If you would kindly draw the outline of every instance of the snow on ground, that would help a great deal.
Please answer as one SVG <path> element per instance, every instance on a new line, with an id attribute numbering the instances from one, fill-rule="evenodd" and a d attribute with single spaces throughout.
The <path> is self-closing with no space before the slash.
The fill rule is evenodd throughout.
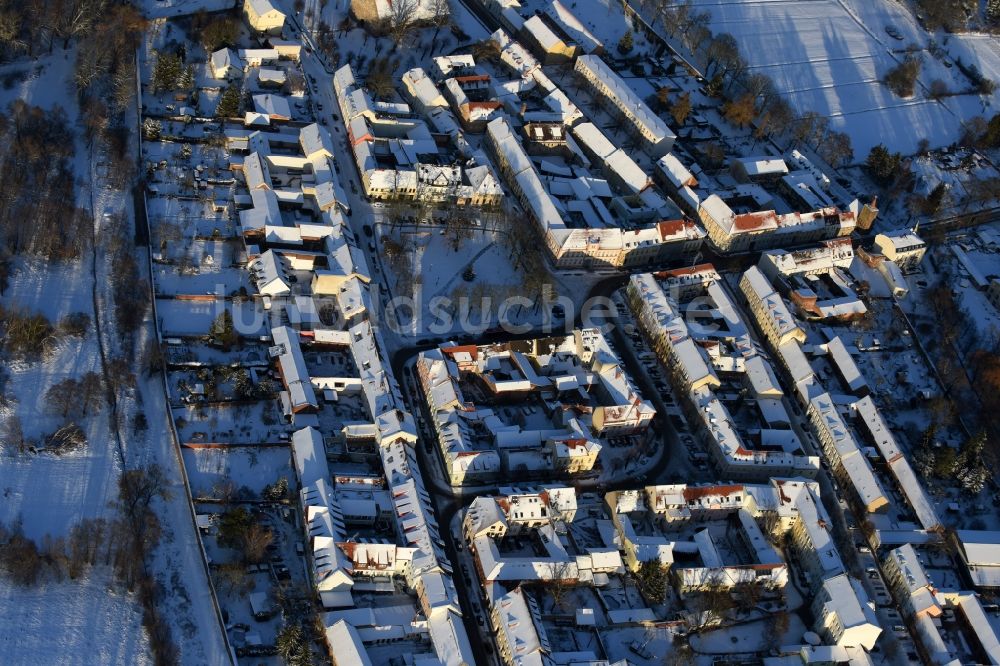
<path id="1" fill-rule="evenodd" d="M 951 144 L 959 138 L 963 121 L 977 115 L 991 115 L 1000 100 L 1000 91 L 988 99 L 970 93 L 973 85 L 957 67 L 950 67 L 927 51 L 931 37 L 903 4 L 887 0 L 694 0 L 695 9 L 710 12 L 710 29 L 716 34 L 727 32 L 735 35 L 751 70 L 769 75 L 798 112 L 813 111 L 830 119 L 832 129 L 845 132 L 851 137 L 856 159 L 862 160 L 874 145 L 881 143 L 908 154 L 915 153 L 921 139 L 929 139 L 933 148 Z M 605 45 L 610 56 L 616 56 L 615 46 L 629 25 L 613 0 L 576 0 L 572 10 Z M 982 35 L 948 36 L 940 40 L 948 58 L 976 64 L 988 78 L 1000 81 L 1000 48 L 993 37 Z M 880 83 L 886 72 L 902 60 L 908 47 L 915 48 L 923 63 L 917 93 L 911 98 L 902 100 Z M 962 93 L 938 103 L 928 98 L 928 88 L 933 80 L 943 81 L 951 92 Z M 890 36 L 885 29 L 893 30 L 901 39 Z M 643 47 L 637 39 L 637 52 Z"/>
<path id="2" fill-rule="evenodd" d="M 238 0 L 141 0 L 135 4 L 148 18 L 165 18 L 197 13 L 201 11 L 212 12 L 224 10 L 232 8 L 238 4 Z"/>
<path id="3" fill-rule="evenodd" d="M 923 50 L 929 37 L 906 8 L 888 0 L 815 0 L 811 2 L 780 0 L 725 2 L 718 0 L 694 0 L 697 8 L 711 13 L 710 29 L 715 33 L 729 32 L 737 37 L 751 70 L 769 74 L 799 112 L 813 111 L 830 118 L 832 129 L 848 132 L 859 160 L 878 142 L 907 153 L 914 153 L 920 140 L 926 137 L 934 147 L 950 144 L 958 138 L 962 120 L 980 105 L 976 96 L 972 105 L 960 103 L 953 97 L 943 104 L 927 99 L 926 88 L 935 78 L 944 81 L 953 92 L 969 90 L 970 84 L 957 68 L 949 69 L 925 51 L 921 52 L 924 64 L 917 93 L 910 99 L 900 99 L 879 81 L 903 56 L 901 50 L 912 43 Z M 896 40 L 885 29 L 896 30 L 902 39 Z"/>
<path id="4" fill-rule="evenodd" d="M 472 332 L 499 326 L 501 313 L 505 322 L 540 324 L 543 320 L 542 295 L 537 292 L 538 287 L 528 287 L 522 269 L 514 266 L 510 249 L 497 234 L 477 231 L 458 242 L 458 250 L 447 229 L 434 228 L 392 232 L 392 238 L 406 249 L 406 261 L 393 263 L 383 257 L 380 267 L 387 279 L 388 289 L 383 295 L 395 309 L 396 320 L 387 320 L 390 331 L 408 335 L 441 334 L 452 332 Z M 558 293 L 572 298 L 577 309 L 586 295 L 590 282 L 577 276 L 557 281 L 550 276 L 545 279 L 551 284 L 553 304 Z M 513 296 L 536 300 L 534 306 L 510 301 Z M 384 232 L 390 233 L 386 226 L 378 226 L 380 250 Z M 471 282 L 462 277 L 470 266 L 474 274 Z M 413 322 L 413 305 L 420 309 L 419 320 Z M 567 317 L 576 311 L 567 309 Z"/>
<path id="5" fill-rule="evenodd" d="M 221 448 L 207 449 L 183 449 L 183 456 L 193 494 L 197 497 L 210 496 L 217 485 L 228 480 L 238 480 L 239 485 L 248 487 L 255 493 L 260 493 L 266 485 L 273 483 L 281 477 L 285 477 L 290 483 L 294 483 L 294 476 L 290 462 L 290 450 L 286 447 L 265 448 L 258 447 L 242 449 Z"/>
<path id="6" fill-rule="evenodd" d="M 5 499 L 0 505 L 0 522 L 9 523 L 20 518 L 27 536 L 36 540 L 46 535 L 60 536 L 81 519 L 108 515 L 107 503 L 114 497 L 119 466 L 108 430 L 108 421 L 102 403 L 99 414 L 76 420 L 86 432 L 89 443 L 85 449 L 59 457 L 47 454 L 0 457 L 0 489 Z M 64 419 L 50 409 L 44 396 L 52 385 L 67 378 L 77 378 L 88 372 L 101 370 L 96 338 L 92 328 L 84 338 L 65 338 L 56 343 L 47 359 L 31 363 L 20 361 L 5 364 L 10 380 L 4 392 L 16 400 L 8 412 L 20 419 L 26 437 L 37 441 L 60 426 Z M 90 291 L 92 282 L 88 262 L 45 265 L 17 260 L 9 288 L 0 301 L 4 307 L 20 307 L 43 314 L 55 325 L 62 317 L 75 312 L 85 312 L 93 319 Z"/>
<path id="7" fill-rule="evenodd" d="M 161 330 L 164 336 L 196 336 L 207 335 L 214 320 L 226 309 L 232 313 L 236 330 L 243 335 L 252 336 L 265 335 L 268 330 L 268 315 L 257 302 L 247 301 L 236 304 L 231 301 L 224 302 L 219 299 L 203 301 L 158 299 L 158 310 Z"/>
<path id="8" fill-rule="evenodd" d="M 202 558 L 200 539 L 196 530 L 184 478 L 185 473 L 182 459 L 174 445 L 167 409 L 167 400 L 160 375 L 140 377 L 138 391 L 122 402 L 121 411 L 130 416 L 140 411 L 146 415 L 148 426 L 145 430 L 131 429 L 125 439 L 126 457 L 131 468 L 157 463 L 166 473 L 169 498 L 156 503 L 155 508 L 163 530 L 161 541 L 154 554 L 151 568 L 157 580 L 166 592 L 160 605 L 173 627 L 173 638 L 180 650 L 182 663 L 222 665 L 228 662 L 227 647 L 216 611 L 209 580 Z M 155 333 L 151 312 L 140 331 L 136 348 L 141 349 Z M 145 271 L 145 258 L 140 254 L 140 271 Z"/>
<path id="9" fill-rule="evenodd" d="M 181 442 L 214 443 L 253 445 L 264 443 L 278 443 L 288 429 L 277 422 L 281 412 L 274 401 L 263 401 L 234 407 L 226 405 L 190 405 L 174 408 L 174 416 L 178 420 L 177 429 Z"/>
<path id="10" fill-rule="evenodd" d="M 6 581 L 0 579 L 0 624 L 5 630 L 0 632 L 0 661 L 6 664 L 60 664 L 64 666 L 99 664 L 141 665 L 154 663 L 147 649 L 140 610 L 134 599 L 117 591 L 106 576 L 94 571 L 85 579 L 41 583 L 35 587 L 25 588 L 12 586 Z"/>
<path id="11" fill-rule="evenodd" d="M 77 118 L 77 105 L 72 91 L 66 84 L 71 80 L 76 56 L 74 49 L 64 50 L 57 48 L 51 54 L 35 58 L 33 61 L 21 60 L 0 66 L 0 104 L 5 108 L 10 102 L 19 99 L 31 105 L 49 109 L 59 106 L 67 113 L 67 119 L 72 122 Z"/>

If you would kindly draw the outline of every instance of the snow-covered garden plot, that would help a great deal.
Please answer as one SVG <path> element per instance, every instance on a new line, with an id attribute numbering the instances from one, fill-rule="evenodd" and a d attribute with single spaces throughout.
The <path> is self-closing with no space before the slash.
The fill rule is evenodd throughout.
<path id="1" fill-rule="evenodd" d="M 87 578 L 60 582 L 49 581 L 31 588 L 13 587 L 5 581 L 0 581 L 0 626 L 6 629 L 0 633 L 0 661 L 7 664 L 62 664 L 68 666 L 96 664 L 109 664 L 133 666 L 153 663 L 142 628 L 142 613 L 135 600 L 116 591 L 116 585 L 105 576 L 93 571 Z"/>
<path id="2" fill-rule="evenodd" d="M 960 33 L 951 35 L 942 40 L 942 45 L 952 59 L 967 66 L 975 66 L 982 75 L 995 82 L 1000 82 L 1000 43 L 995 35 L 973 33 L 965 34 Z M 989 116 L 1000 110 L 1000 88 L 987 98 L 991 109 L 980 108 L 978 112 Z M 980 100 L 976 99 L 972 101 L 981 106 Z"/>
<path id="3" fill-rule="evenodd" d="M 290 453 L 288 447 L 264 447 L 256 448 L 242 447 L 240 448 L 222 448 L 184 449 L 183 454 L 190 484 L 195 497 L 212 497 L 223 483 L 231 481 L 239 486 L 245 486 L 257 495 L 269 484 L 275 483 L 282 476 L 290 483 L 294 483 L 294 473 L 291 468 Z"/>
<path id="4" fill-rule="evenodd" d="M 228 309 L 233 315 L 234 327 L 241 335 L 253 337 L 264 335 L 268 332 L 268 313 L 264 311 L 259 301 L 223 301 L 218 299 L 208 300 L 187 300 L 158 298 L 157 303 L 161 331 L 164 336 L 201 336 L 208 335 L 211 325 L 224 309 Z M 216 285 L 206 283 L 206 292 L 211 292 Z"/>
<path id="5" fill-rule="evenodd" d="M 284 435 L 287 440 L 289 429 L 280 422 L 281 413 L 277 401 L 268 400 L 257 403 L 237 406 L 213 406 L 203 405 L 179 407 L 173 410 L 179 437 L 182 442 L 250 445 L 279 443 Z"/>

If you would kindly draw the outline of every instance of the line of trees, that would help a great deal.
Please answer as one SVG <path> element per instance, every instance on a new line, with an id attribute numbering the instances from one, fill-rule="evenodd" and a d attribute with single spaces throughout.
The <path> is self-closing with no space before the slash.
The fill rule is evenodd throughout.
<path id="1" fill-rule="evenodd" d="M 830 128 L 828 118 L 811 111 L 797 114 L 779 92 L 770 76 L 750 69 L 735 37 L 728 33 L 713 34 L 709 28 L 711 17 L 710 12 L 697 10 L 691 0 L 675 4 L 658 0 L 652 11 L 669 36 L 678 40 L 690 50 L 701 66 L 707 80 L 706 89 L 710 95 L 727 98 L 722 111 L 728 121 L 740 127 L 755 124 L 754 137 L 808 145 L 833 167 L 840 167 L 853 161 L 854 153 L 849 136 Z M 681 106 L 679 115 L 686 119 L 690 111 Z"/>

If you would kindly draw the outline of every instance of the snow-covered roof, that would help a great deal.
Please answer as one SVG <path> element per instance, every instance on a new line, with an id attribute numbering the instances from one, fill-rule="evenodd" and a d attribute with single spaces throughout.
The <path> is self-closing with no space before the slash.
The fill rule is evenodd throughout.
<path id="1" fill-rule="evenodd" d="M 692 187 L 697 186 L 697 180 L 688 168 L 684 166 L 676 156 L 672 153 L 668 153 L 657 160 L 656 165 L 659 170 L 663 175 L 665 179 L 678 189 L 685 187 Z"/>
<path id="2" fill-rule="evenodd" d="M 788 251 L 780 249 L 770 250 L 762 253 L 759 265 L 763 271 L 773 277 L 776 272 L 785 275 L 827 273 L 836 268 L 849 268 L 854 258 L 853 246 L 850 238 L 839 238 L 824 242 L 814 247 Z"/>
<path id="3" fill-rule="evenodd" d="M 284 70 L 276 68 L 266 68 L 262 67 L 257 70 L 258 80 L 261 83 L 266 83 L 276 85 L 283 85 L 286 80 L 287 76 Z"/>
<path id="4" fill-rule="evenodd" d="M 622 149 L 618 149 L 605 159 L 605 167 L 619 178 L 630 194 L 636 194 L 646 189 L 650 184 L 650 178 L 642 168 Z"/>
<path id="5" fill-rule="evenodd" d="M 888 465 L 922 527 L 926 530 L 935 530 L 940 527 L 940 522 L 932 501 L 928 497 L 922 484 L 898 446 L 892 433 L 870 396 L 866 396 L 852 405 L 869 435 Z"/>
<path id="6" fill-rule="evenodd" d="M 690 337 L 687 325 L 667 296 L 663 288 L 653 274 L 637 274 L 629 278 L 642 299 L 648 325 L 654 331 L 663 330 L 670 344 L 675 361 L 680 367 L 688 387 L 695 387 L 708 383 L 718 386 L 720 382 L 698 347 Z"/>
<path id="7" fill-rule="evenodd" d="M 544 51 L 551 51 L 565 46 L 564 42 L 554 33 L 539 15 L 534 15 L 524 21 L 523 29 L 527 31 L 541 47 Z"/>
<path id="8" fill-rule="evenodd" d="M 888 505 L 889 501 L 881 484 L 874 474 L 869 462 L 860 449 L 857 442 L 838 412 L 836 405 L 828 393 L 824 393 L 811 400 L 812 422 L 819 432 L 825 450 L 835 463 L 839 460 L 855 492 L 868 510 L 873 512 Z"/>
<path id="9" fill-rule="evenodd" d="M 916 233 L 909 229 L 904 228 L 881 233 L 876 236 L 876 242 L 882 245 L 883 240 L 887 242 L 894 250 L 898 252 L 917 249 L 925 247 L 925 243 Z"/>
<path id="10" fill-rule="evenodd" d="M 250 189 L 250 195 L 253 207 L 239 212 L 240 222 L 243 233 L 263 231 L 268 226 L 276 226 L 281 224 L 281 215 L 277 197 L 271 189 Z"/>
<path id="11" fill-rule="evenodd" d="M 470 666 L 476 662 L 464 624 L 460 616 L 452 611 L 442 614 L 436 614 L 428 619 L 427 623 L 431 640 L 439 663 L 443 666 Z"/>
<path id="12" fill-rule="evenodd" d="M 494 617 L 497 621 L 494 629 L 502 639 L 502 643 L 508 646 L 511 652 L 511 661 L 519 666 L 540 665 L 544 663 L 542 655 L 551 651 L 544 628 L 540 632 L 535 623 L 540 620 L 538 608 L 534 601 L 525 594 L 522 587 L 518 586 L 495 601 L 493 605 Z"/>
<path id="13" fill-rule="evenodd" d="M 418 67 L 411 69 L 404 73 L 401 80 L 410 94 L 424 110 L 436 107 L 447 107 L 447 102 L 437 87 L 423 69 Z"/>
<path id="14" fill-rule="evenodd" d="M 262 159 L 257 152 L 252 152 L 244 161 L 243 168 L 243 172 L 248 190 L 263 189 L 261 188 L 272 189 L 272 184 L 270 172 L 266 159 Z"/>
<path id="15" fill-rule="evenodd" d="M 332 138 L 327 130 L 316 123 L 312 123 L 302 128 L 299 132 L 299 142 L 304 156 L 309 160 L 321 155 L 330 158 L 334 156 L 334 148 Z"/>
<path id="16" fill-rule="evenodd" d="M 761 157 L 751 157 L 737 158 L 735 161 L 749 177 L 754 177 L 772 175 L 783 175 L 788 173 L 788 168 L 783 159 L 776 157 L 763 156 Z"/>
<path id="17" fill-rule="evenodd" d="M 282 96 L 269 93 L 252 95 L 252 100 L 256 112 L 267 116 L 271 119 L 291 119 L 291 109 L 288 99 Z"/>
<path id="18" fill-rule="evenodd" d="M 837 336 L 831 339 L 827 345 L 828 352 L 848 388 L 852 392 L 856 392 L 868 386 L 867 382 L 844 343 L 841 337 Z"/>
<path id="19" fill-rule="evenodd" d="M 453 71 L 457 70 L 461 71 L 475 69 L 476 63 L 474 56 L 468 53 L 459 53 L 450 55 L 437 56 L 433 58 L 435 72 L 438 77 L 442 79 L 451 76 Z"/>
<path id="20" fill-rule="evenodd" d="M 311 426 L 294 431 L 291 438 L 292 456 L 300 486 L 304 487 L 315 485 L 319 480 L 328 481 L 330 476 L 322 434 L 316 429 Z"/>
<path id="21" fill-rule="evenodd" d="M 242 70 L 243 64 L 240 59 L 232 49 L 226 47 L 213 52 L 211 56 L 211 64 L 214 75 L 218 77 L 220 74 L 224 77 L 230 68 L 234 68 L 238 70 Z"/>
<path id="22" fill-rule="evenodd" d="M 369 657 L 357 629 L 345 620 L 341 619 L 325 629 L 325 634 L 327 643 L 335 654 L 335 662 L 337 666 L 372 666 L 372 662 Z"/>
<path id="23" fill-rule="evenodd" d="M 970 530 L 958 530 L 956 534 L 962 546 L 966 561 L 969 565 L 995 567 L 1000 567 L 1000 531 Z"/>
<path id="24" fill-rule="evenodd" d="M 544 10 L 558 26 L 564 30 L 586 53 L 592 53 L 603 48 L 602 42 L 588 30 L 584 24 L 567 8 L 557 0 L 553 0 L 547 3 Z"/>
<path id="25" fill-rule="evenodd" d="M 476 535 L 496 524 L 501 524 L 506 530 L 507 522 L 506 516 L 495 499 L 491 497 L 476 497 L 466 511 L 466 519 L 469 524 L 470 533 Z"/>
<path id="26" fill-rule="evenodd" d="M 284 263 L 279 255 L 272 250 L 267 250 L 249 264 L 252 278 L 258 290 L 262 295 L 275 296 L 287 295 L 292 291 L 285 268 Z"/>
<path id="27" fill-rule="evenodd" d="M 654 144 L 662 140 L 677 138 L 669 128 L 623 80 L 597 55 L 588 54 L 579 56 L 576 61 L 576 69 L 602 82 L 605 94 L 611 98 L 614 104 L 624 111 L 650 138 Z"/>
<path id="28" fill-rule="evenodd" d="M 572 132 L 578 141 L 594 153 L 599 159 L 603 160 L 616 151 L 616 147 L 597 126 L 590 122 L 585 122 L 577 125 L 572 128 Z"/>
<path id="29" fill-rule="evenodd" d="M 880 633 L 880 625 L 874 611 L 864 590 L 859 583 L 850 579 L 848 575 L 842 574 L 825 580 L 822 587 L 826 600 L 825 607 L 828 612 L 836 614 L 841 627 L 845 629 L 868 626 L 876 630 L 875 637 Z M 869 650 L 874 644 L 874 639 L 870 645 L 863 645 Z"/>
<path id="30" fill-rule="evenodd" d="M 302 355 L 298 332 L 286 326 L 279 326 L 271 328 L 271 333 L 280 369 L 283 381 L 289 393 L 291 403 L 293 410 L 309 407 L 318 408 L 318 403 L 310 379 L 309 373 Z"/>
<path id="31" fill-rule="evenodd" d="M 1000 643 L 993 622 L 987 617 L 977 594 L 969 592 L 938 592 L 938 599 L 952 605 L 958 606 L 962 610 L 962 615 L 971 628 L 973 634 L 992 664 L 1000 664 Z"/>
<path id="32" fill-rule="evenodd" d="M 271 12 L 277 12 L 283 14 L 270 0 L 244 0 L 245 3 L 251 6 L 253 10 L 259 17 Z"/>
<path id="33" fill-rule="evenodd" d="M 766 328 L 774 331 L 774 342 L 780 345 L 792 337 L 804 340 L 805 334 L 783 299 L 773 288 L 766 276 L 754 265 L 747 269 L 741 282 L 744 292 L 751 301 L 758 301 L 761 305 L 760 310 L 755 310 L 754 314 L 770 324 Z"/>
<path id="34" fill-rule="evenodd" d="M 510 38 L 504 30 L 500 29 L 491 35 L 491 40 L 497 44 L 501 51 L 501 60 L 523 78 L 531 77 L 536 71 L 540 71 L 540 66 L 537 60 L 518 42 Z"/>

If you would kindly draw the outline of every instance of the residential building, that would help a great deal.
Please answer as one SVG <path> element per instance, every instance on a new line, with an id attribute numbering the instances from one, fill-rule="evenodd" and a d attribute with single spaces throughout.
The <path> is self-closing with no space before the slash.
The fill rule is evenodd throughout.
<path id="1" fill-rule="evenodd" d="M 716 249 L 725 253 L 761 250 L 805 244 L 850 235 L 855 226 L 855 214 L 850 211 L 841 211 L 834 207 L 825 208 L 806 213 L 798 212 L 779 214 L 772 210 L 737 214 L 718 194 L 713 194 L 699 203 L 698 215 L 707 232 L 709 240 Z"/>
<path id="2" fill-rule="evenodd" d="M 877 234 L 875 238 L 875 245 L 886 258 L 892 261 L 905 273 L 913 272 L 918 268 L 927 248 L 926 243 L 914 232 L 908 229 L 901 229 L 884 233 Z"/>
<path id="3" fill-rule="evenodd" d="M 569 62 L 580 53 L 580 47 L 551 16 L 545 13 L 538 13 L 525 20 L 521 28 L 521 38 L 538 56 L 544 65 L 551 65 Z"/>
<path id="4" fill-rule="evenodd" d="M 990 591 L 1000 589 L 1000 532 L 994 531 L 966 530 L 958 530 L 955 534 L 959 557 L 966 570 L 973 585 L 976 589 Z"/>
<path id="5" fill-rule="evenodd" d="M 806 341 L 806 332 L 798 323 L 780 295 L 776 293 L 763 273 L 754 265 L 745 271 L 739 284 L 758 325 L 771 344 L 777 347 L 792 340 L 802 343 Z"/>
<path id="6" fill-rule="evenodd" d="M 284 25 L 285 15 L 281 10 L 277 9 L 271 0 L 244 0 L 243 9 L 245 17 L 250 27 L 258 32 L 269 33 L 280 33 Z"/>
<path id="7" fill-rule="evenodd" d="M 493 602 L 490 615 L 500 657 L 507 666 L 544 666 L 547 662 L 545 657 L 551 650 L 542 622 L 541 613 L 536 601 L 520 585 Z"/>
<path id="8" fill-rule="evenodd" d="M 642 398 L 603 336 L 595 329 L 582 329 L 569 336 L 484 345 L 446 345 L 421 353 L 415 367 L 433 420 L 440 451 L 454 486 L 495 479 L 501 472 L 518 472 L 529 475 L 554 470 L 567 475 L 589 474 L 598 466 L 602 438 L 633 435 L 645 436 L 656 410 Z"/>
<path id="9" fill-rule="evenodd" d="M 211 54 L 209 63 L 213 77 L 222 80 L 230 80 L 243 74 L 243 64 L 238 55 L 231 48 L 225 47 L 216 51 Z"/>
<path id="10" fill-rule="evenodd" d="M 824 581 L 812 603 L 815 630 L 833 641 L 836 645 L 861 647 L 871 651 L 882 631 L 873 607 L 860 583 L 844 573 Z"/>
<path id="11" fill-rule="evenodd" d="M 504 118 L 496 118 L 487 125 L 486 147 L 500 173 L 530 218 L 556 266 L 560 268 L 629 268 L 686 256 L 697 251 L 704 237 L 704 231 L 693 222 L 679 219 L 657 219 L 656 208 L 650 208 L 654 222 L 628 230 L 607 225 L 615 222 L 609 210 L 625 203 L 625 197 L 615 196 L 608 186 L 593 179 L 552 177 L 547 187 L 527 152 Z M 658 195 L 648 187 L 650 180 L 625 153 L 616 150 L 601 156 L 603 169 L 632 196 L 650 196 L 659 208 Z M 597 139 L 589 136 L 591 149 L 600 146 Z M 585 221 L 583 228 L 571 219 L 577 216 Z M 566 194 L 565 200 L 552 194 L 553 189 Z"/>
<path id="12" fill-rule="evenodd" d="M 916 550 L 910 543 L 890 550 L 885 560 L 884 569 L 887 583 L 894 589 L 897 599 L 902 599 L 902 610 L 907 617 L 918 616 L 939 617 L 942 613 L 942 608 L 935 595 L 936 591 L 926 574 Z"/>
<path id="13" fill-rule="evenodd" d="M 676 136 L 669 128 L 623 80 L 597 55 L 581 55 L 576 59 L 575 70 L 590 86 L 594 93 L 602 96 L 611 104 L 630 125 L 633 131 L 644 140 L 644 150 L 654 158 L 659 158 L 670 152 Z"/>
<path id="14" fill-rule="evenodd" d="M 759 353 L 720 276 L 710 264 L 659 273 L 632 275 L 627 290 L 629 303 L 640 327 L 663 364 L 668 369 L 676 391 L 684 400 L 689 419 L 704 442 L 716 466 L 727 478 L 757 480 L 776 476 L 795 476 L 816 477 L 819 465 L 818 457 L 806 455 L 781 399 L 783 392 L 769 364 Z M 697 300 L 699 311 L 707 312 L 705 316 L 689 322 L 682 314 L 685 306 Z M 731 398 L 744 392 L 753 397 L 749 400 Z"/>
<path id="15" fill-rule="evenodd" d="M 351 65 L 345 65 L 334 74 L 334 89 L 347 131 L 348 137 L 366 195 L 376 201 L 397 200 L 439 203 L 446 202 L 461 206 L 497 206 L 501 202 L 503 191 L 485 155 L 475 153 L 466 158 L 444 151 L 435 139 L 427 122 L 413 114 L 408 104 L 376 102 L 356 80 Z M 435 105 L 437 97 L 424 82 L 430 83 L 413 69 L 403 77 L 412 87 L 417 103 L 431 109 L 430 119 L 447 125 L 448 116 L 433 115 L 443 110 Z M 455 136 L 451 140 L 459 151 L 469 149 L 463 137 Z"/>

